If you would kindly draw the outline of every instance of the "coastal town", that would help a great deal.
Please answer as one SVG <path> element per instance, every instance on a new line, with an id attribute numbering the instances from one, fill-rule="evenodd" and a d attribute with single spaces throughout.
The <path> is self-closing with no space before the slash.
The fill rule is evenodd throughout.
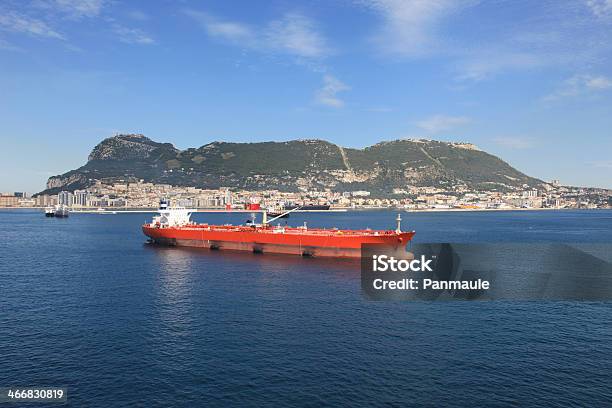
<path id="1" fill-rule="evenodd" d="M 276 190 L 248 191 L 225 187 L 212 190 L 164 184 L 155 184 L 138 180 L 126 182 L 104 183 L 99 181 L 84 190 L 62 191 L 55 195 L 37 194 L 32 195 L 25 192 L 1 193 L 0 198 L 0 207 L 17 208 L 38 208 L 59 205 L 70 207 L 73 211 L 97 209 L 147 209 L 156 208 L 161 198 L 168 198 L 174 205 L 196 209 L 214 209 L 233 210 L 255 208 L 274 210 L 287 205 L 329 205 L 334 209 L 399 208 L 410 210 L 502 210 L 525 209 L 585 209 L 612 208 L 612 190 L 605 189 L 563 186 L 556 181 L 544 184 L 542 189 L 529 188 L 510 192 L 486 191 L 473 191 L 459 187 L 449 191 L 434 187 L 424 187 L 408 186 L 404 189 L 396 189 L 385 197 L 376 196 L 369 191 L 309 191 L 285 192 Z"/>

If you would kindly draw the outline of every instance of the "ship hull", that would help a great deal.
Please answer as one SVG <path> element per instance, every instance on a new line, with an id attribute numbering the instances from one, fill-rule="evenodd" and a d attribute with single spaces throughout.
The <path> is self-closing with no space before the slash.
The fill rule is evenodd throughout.
<path id="1" fill-rule="evenodd" d="M 289 214 L 287 213 L 272 212 L 268 212 L 267 215 L 268 217 L 273 218 L 289 218 Z"/>
<path id="2" fill-rule="evenodd" d="M 270 230 L 264 232 L 250 231 L 246 228 L 238 228 L 232 231 L 226 231 L 195 227 L 183 228 L 159 228 L 144 224 L 143 231 L 153 242 L 164 245 L 195 247 L 217 250 L 227 250 L 246 251 L 256 253 L 267 253 L 322 257 L 357 258 L 361 256 L 361 245 L 366 244 L 381 244 L 394 249 L 405 247 L 412 237 L 414 232 L 363 235 L 329 231 L 325 234 L 274 233 Z"/>
<path id="3" fill-rule="evenodd" d="M 289 210 L 293 210 L 299 207 L 299 210 L 304 211 L 326 211 L 330 209 L 330 205 L 305 205 L 301 206 L 293 205 L 285 205 L 283 209 L 287 211 Z"/>

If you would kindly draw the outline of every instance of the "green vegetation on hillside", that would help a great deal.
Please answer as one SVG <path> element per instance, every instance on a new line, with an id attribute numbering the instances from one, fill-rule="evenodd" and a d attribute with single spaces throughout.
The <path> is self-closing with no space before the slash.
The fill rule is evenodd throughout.
<path id="1" fill-rule="evenodd" d="M 285 142 L 239 143 L 213 142 L 200 147 L 180 151 L 171 144 L 155 142 L 141 135 L 119 135 L 101 141 L 93 150 L 84 166 L 49 179 L 47 194 L 61 190 L 83 188 L 97 180 L 111 181 L 130 179 L 142 179 L 148 182 L 207 188 L 229 187 L 247 189 L 274 189 L 293 191 L 300 189 L 330 189 L 338 191 L 369 190 L 376 194 L 388 194 L 394 189 L 403 189 L 409 186 L 433 186 L 442 187 L 465 186 L 472 189 L 504 191 L 539 185 L 541 181 L 527 176 L 496 157 L 480 150 L 471 145 L 422 140 L 399 140 L 379 143 L 364 149 L 344 148 L 322 140 L 297 140 Z"/>

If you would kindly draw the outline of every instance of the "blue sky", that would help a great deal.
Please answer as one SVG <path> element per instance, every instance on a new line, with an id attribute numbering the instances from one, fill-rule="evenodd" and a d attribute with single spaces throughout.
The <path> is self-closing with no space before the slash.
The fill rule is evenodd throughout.
<path id="1" fill-rule="evenodd" d="M 564 184 L 612 187 L 612 0 L 388 0 L 230 1 L 8 0 L 0 1 L 0 134 L 2 138 L 0 191 L 40 191 L 48 177 L 81 166 L 95 143 L 117 132 L 141 132 L 155 140 L 173 142 L 178 148 L 197 147 L 214 140 L 253 141 L 319 138 L 352 147 L 363 147 L 386 139 L 417 138 L 472 142 L 530 175 L 547 180 L 558 179 Z"/>

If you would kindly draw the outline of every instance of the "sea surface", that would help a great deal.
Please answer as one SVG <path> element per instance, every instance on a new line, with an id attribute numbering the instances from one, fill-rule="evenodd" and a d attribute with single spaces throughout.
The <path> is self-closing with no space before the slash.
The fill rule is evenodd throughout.
<path id="1" fill-rule="evenodd" d="M 612 407 L 612 303 L 533 301 L 374 302 L 361 295 L 359 266 L 355 262 L 149 246 L 139 227 L 152 214 L 73 214 L 67 219 L 46 218 L 37 210 L 0 211 L 0 386 L 67 386 L 69 407 L 181 407 L 320 406 L 525 407 Z M 548 211 L 403 213 L 403 228 L 416 230 L 415 242 L 612 242 L 612 210 Z M 394 228 L 396 212 L 364 211 L 341 213 L 291 214 L 288 224 L 350 228 Z M 244 222 L 246 214 L 199 214 L 194 219 L 214 223 Z"/>

